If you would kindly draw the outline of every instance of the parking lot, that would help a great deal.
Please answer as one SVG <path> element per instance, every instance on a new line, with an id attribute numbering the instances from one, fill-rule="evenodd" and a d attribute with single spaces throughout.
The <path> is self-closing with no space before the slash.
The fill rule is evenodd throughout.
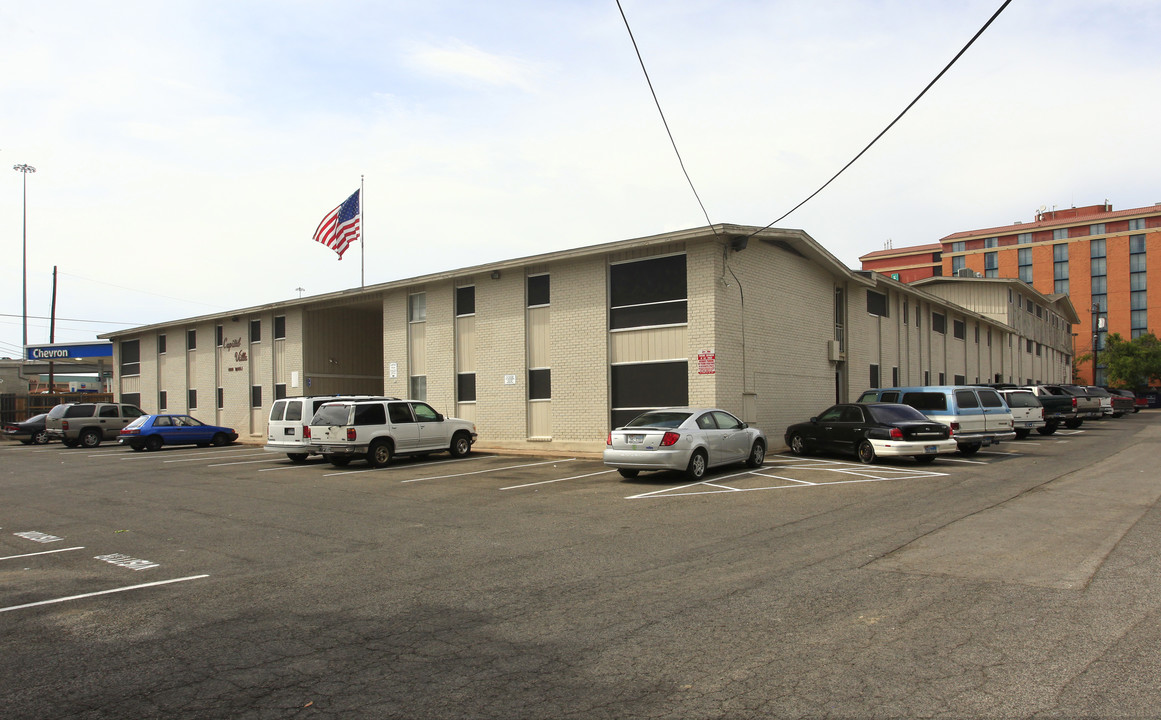
<path id="1" fill-rule="evenodd" d="M 626 481 L 595 458 L 501 455 L 481 448 L 461 460 L 439 454 L 372 469 L 358 462 L 342 469 L 317 459 L 299 465 L 250 445 L 135 453 L 108 443 L 92 450 L 0 444 L 0 624 L 6 661 L 0 683 L 6 717 L 667 717 L 1148 715 L 1161 699 L 1152 679 L 1161 668 L 1157 648 L 1161 484 L 1152 463 L 1161 444 L 1161 415 L 1148 411 L 920 465 L 908 459 L 863 465 L 852 459 L 769 454 L 761 468 L 726 467 L 693 484 L 679 474 L 654 473 Z"/>

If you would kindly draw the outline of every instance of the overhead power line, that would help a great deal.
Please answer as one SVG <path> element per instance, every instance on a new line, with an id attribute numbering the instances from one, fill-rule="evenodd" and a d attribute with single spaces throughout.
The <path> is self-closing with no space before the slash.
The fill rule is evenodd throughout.
<path id="1" fill-rule="evenodd" d="M 999 8 L 955 56 L 906 107 L 902 112 L 852 159 L 825 183 L 810 195 L 781 216 L 762 228 L 751 233 L 751 237 L 781 221 L 800 208 L 820 193 L 860 158 L 904 116 L 959 59 L 987 29 L 1006 8 L 1012 0 L 1005 0 Z"/>
<path id="2" fill-rule="evenodd" d="M 706 219 L 708 225 L 713 229 L 713 224 L 685 166 L 673 136 L 646 68 L 640 51 L 620 1 L 617 0 L 617 5 L 639 61 L 642 70 L 668 136 L 677 158 L 682 171 Z"/>

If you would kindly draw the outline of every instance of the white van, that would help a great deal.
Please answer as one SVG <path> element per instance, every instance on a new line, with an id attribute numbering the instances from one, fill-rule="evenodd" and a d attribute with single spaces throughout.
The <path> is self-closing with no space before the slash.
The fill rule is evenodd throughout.
<path id="1" fill-rule="evenodd" d="M 398 399 L 379 396 L 353 395 L 341 396 L 292 397 L 275 401 L 268 416 L 268 431 L 267 442 L 264 449 L 271 452 L 285 453 L 292 462 L 303 462 L 312 454 L 319 454 L 319 450 L 311 448 L 310 441 L 304 434 L 304 430 L 319 408 L 325 403 L 340 400 L 393 400 Z"/>

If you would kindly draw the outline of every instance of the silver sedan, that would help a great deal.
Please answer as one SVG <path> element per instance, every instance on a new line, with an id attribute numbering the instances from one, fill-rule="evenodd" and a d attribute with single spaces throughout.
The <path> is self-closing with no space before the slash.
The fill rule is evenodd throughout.
<path id="1" fill-rule="evenodd" d="M 713 408 L 684 408 L 653 409 L 640 415 L 624 426 L 610 431 L 603 455 L 604 464 L 618 469 L 623 478 L 634 478 L 643 470 L 683 470 L 690 479 L 700 480 L 709 468 L 732 463 L 744 462 L 754 468 L 761 466 L 764 460 L 767 444 L 765 435 L 760 429 L 751 427 L 726 411 Z"/>

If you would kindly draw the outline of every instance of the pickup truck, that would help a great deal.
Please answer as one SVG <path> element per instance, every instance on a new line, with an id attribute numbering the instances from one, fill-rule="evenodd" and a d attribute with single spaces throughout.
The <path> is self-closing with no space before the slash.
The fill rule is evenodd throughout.
<path id="1" fill-rule="evenodd" d="M 1101 417 L 1100 401 L 1090 396 L 1077 386 L 1059 385 L 1031 385 L 1022 387 L 1036 394 L 1044 406 L 1046 420 L 1053 433 L 1060 423 L 1071 429 L 1079 428 L 1085 419 L 1096 419 Z"/>

